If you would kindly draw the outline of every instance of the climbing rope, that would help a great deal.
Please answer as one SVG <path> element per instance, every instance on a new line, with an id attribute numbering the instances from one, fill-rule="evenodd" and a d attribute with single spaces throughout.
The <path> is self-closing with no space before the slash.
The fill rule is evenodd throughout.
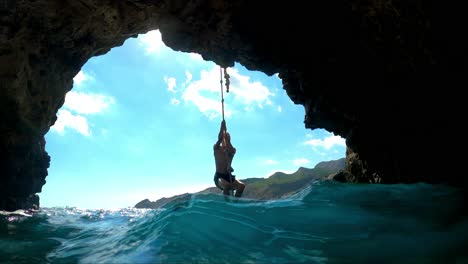
<path id="1" fill-rule="evenodd" d="M 224 105 L 223 88 L 223 69 L 220 65 L 220 82 L 221 94 L 222 112 L 222 120 L 224 120 Z M 230 81 L 230 76 L 227 72 L 227 68 L 224 68 L 224 76 L 225 80 L 226 92 L 229 93 Z"/>
<path id="2" fill-rule="evenodd" d="M 222 119 L 224 122 L 224 105 L 223 86 L 223 72 L 224 74 L 225 84 L 226 88 L 226 92 L 229 93 L 230 80 L 230 76 L 227 72 L 227 68 L 223 68 L 220 65 L 220 82 L 221 94 L 222 114 Z M 231 168 L 230 164 L 228 164 L 229 166 L 229 168 L 227 168 L 227 171 L 229 171 L 230 181 L 231 185 L 233 181 L 232 177 L 232 174 L 230 170 Z M 234 193 L 233 188 L 230 188 L 229 192 L 231 196 L 234 196 Z M 227 157 L 228 153 L 226 151 L 225 154 L 226 158 L 229 158 Z M 226 144 L 226 142 L 223 143 Z"/>
<path id="3" fill-rule="evenodd" d="M 221 96 L 222 112 L 222 120 L 224 120 L 224 105 L 223 88 L 223 82 L 222 77 L 223 79 L 223 74 L 221 66 L 220 67 L 220 80 Z"/>

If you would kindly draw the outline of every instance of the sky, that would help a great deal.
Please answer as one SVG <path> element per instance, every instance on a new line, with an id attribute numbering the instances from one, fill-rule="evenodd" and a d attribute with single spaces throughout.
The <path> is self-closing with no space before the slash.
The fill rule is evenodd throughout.
<path id="1" fill-rule="evenodd" d="M 122 46 L 111 49 L 107 54 L 90 58 L 74 78 L 73 88 L 66 96 L 65 103 L 57 113 L 58 119 L 46 135 L 46 149 L 51 158 L 48 174 L 40 196 L 42 207 L 60 207 L 67 206 L 88 209 L 114 209 L 132 207 L 144 198 L 154 201 L 160 198 L 188 192 L 192 193 L 214 186 L 213 179 L 215 168 L 212 145 L 216 142 L 221 120 L 220 67 L 211 61 L 204 61 L 200 54 L 176 52 L 165 46 L 158 31 L 151 31 L 136 38 L 127 39 Z M 227 69 L 231 82 L 229 94 L 224 90 L 226 124 L 233 144 L 237 151 L 232 164 L 238 179 L 267 177 L 277 171 L 292 173 L 300 167 L 312 168 L 319 162 L 339 159 L 345 157 L 345 140 L 323 129 L 310 130 L 304 127 L 304 109 L 302 105 L 295 105 L 287 95 L 277 74 L 270 76 L 258 71 L 250 71 L 236 62 L 234 67 Z"/>

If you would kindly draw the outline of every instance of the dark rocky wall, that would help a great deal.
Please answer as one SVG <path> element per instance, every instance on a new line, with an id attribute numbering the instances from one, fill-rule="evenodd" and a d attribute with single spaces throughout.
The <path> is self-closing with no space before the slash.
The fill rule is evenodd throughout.
<path id="1" fill-rule="evenodd" d="M 460 168 L 462 163 L 450 162 L 452 153 L 463 118 L 461 90 L 466 89 L 467 60 L 465 35 L 466 22 L 461 9 L 438 1 L 407 0 L 291 1 L 242 0 L 236 1 L 208 0 L 120 0 L 34 0 L 26 1 L 0 0 L 0 209 L 29 208 L 38 203 L 37 195 L 45 182 L 50 159 L 45 150 L 44 136 L 56 119 L 56 112 L 63 105 L 65 95 L 72 87 L 72 79 L 90 57 L 100 55 L 121 44 L 128 38 L 153 29 L 160 29 L 165 43 L 175 50 L 200 53 L 207 60 L 211 60 L 223 66 L 232 66 L 236 60 L 251 70 L 259 70 L 269 74 L 279 73 L 288 94 L 295 103 L 305 105 L 305 126 L 309 128 L 324 128 L 346 138 L 348 147 L 346 177 L 348 181 L 389 183 L 422 181 L 466 184 L 466 177 L 459 173 L 449 173 L 449 168 Z"/>

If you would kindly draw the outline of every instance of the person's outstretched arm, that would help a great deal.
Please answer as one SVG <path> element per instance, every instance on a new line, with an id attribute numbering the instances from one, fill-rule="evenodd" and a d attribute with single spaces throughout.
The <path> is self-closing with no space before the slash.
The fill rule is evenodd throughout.
<path id="1" fill-rule="evenodd" d="M 218 135 L 218 139 L 214 146 L 214 148 L 219 148 L 220 145 L 223 139 L 224 135 L 224 133 L 226 129 L 225 121 L 223 120 L 221 123 L 221 125 L 220 130 Z"/>

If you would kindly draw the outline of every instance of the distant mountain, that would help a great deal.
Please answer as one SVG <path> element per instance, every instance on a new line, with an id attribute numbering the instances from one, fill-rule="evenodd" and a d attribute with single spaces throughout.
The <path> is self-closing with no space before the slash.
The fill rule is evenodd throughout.
<path id="1" fill-rule="evenodd" d="M 154 202 L 152 202 L 147 199 L 141 201 L 134 206 L 136 208 L 149 208 L 153 209 L 162 207 L 166 204 L 173 201 L 184 200 L 189 196 L 192 194 L 188 193 L 185 193 L 183 194 L 177 195 L 167 198 L 161 198 Z"/>
<path id="2" fill-rule="evenodd" d="M 346 160 L 345 158 L 344 158 L 336 160 L 323 162 L 318 163 L 314 168 L 327 169 L 337 172 L 340 170 L 344 169 Z"/>
<path id="3" fill-rule="evenodd" d="M 287 174 L 282 172 L 277 172 L 266 178 L 253 178 L 241 179 L 246 185 L 244 192 L 242 197 L 263 200 L 276 199 L 296 192 L 304 187 L 312 181 L 317 180 L 322 180 L 331 179 L 330 175 L 335 174 L 344 169 L 345 163 L 345 158 L 337 160 L 329 161 L 319 163 L 312 169 L 301 167 L 295 172 L 291 174 Z M 182 194 L 167 198 L 162 198 L 154 202 L 152 202 L 147 199 L 140 202 L 135 205 L 136 208 L 150 208 L 152 209 L 159 208 L 170 202 L 178 200 L 186 200 L 192 195 L 189 193 Z M 197 194 L 212 193 L 220 194 L 221 190 L 216 187 L 211 187 L 199 192 Z"/>

